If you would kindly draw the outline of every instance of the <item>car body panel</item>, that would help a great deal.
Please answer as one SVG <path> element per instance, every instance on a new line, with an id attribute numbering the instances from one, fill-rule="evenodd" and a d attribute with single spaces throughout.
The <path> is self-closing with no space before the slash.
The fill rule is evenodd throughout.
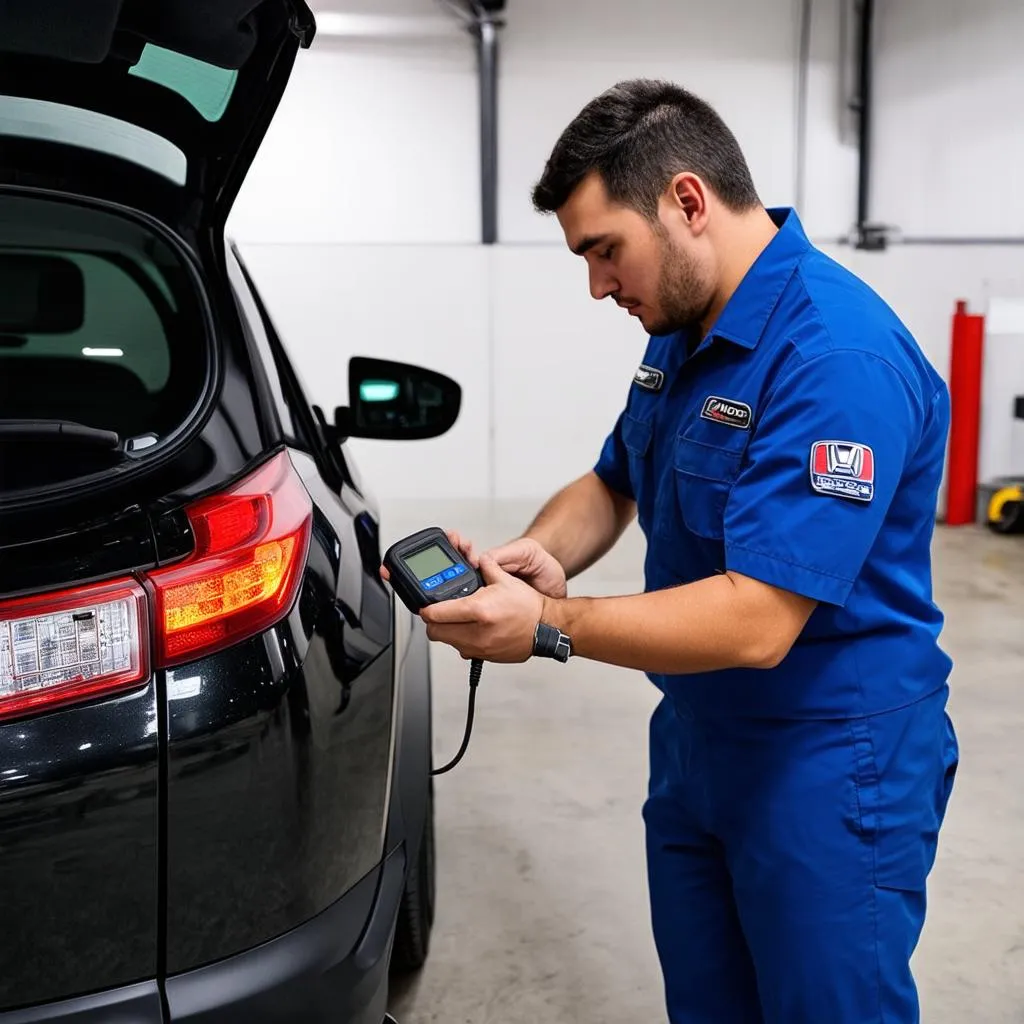
<path id="1" fill-rule="evenodd" d="M 223 234 L 223 221 L 284 88 L 296 51 L 312 38 L 312 18 L 301 0 L 175 0 L 158 6 L 118 0 L 52 0 L 66 6 L 67 20 L 25 2 L 0 12 L 0 50 L 23 49 L 0 57 L 0 97 L 90 111 L 154 131 L 186 153 L 187 173 L 181 184 L 113 152 L 32 133 L 6 136 L 0 103 L 0 193 L 91 205 L 158 230 L 174 243 L 203 314 L 193 336 L 207 343 L 206 392 L 165 451 L 85 484 L 0 501 L 0 602 L 111 578 L 136 577 L 187 558 L 196 544 L 186 510 L 191 502 L 223 491 L 284 451 L 313 501 L 312 537 L 297 600 L 274 626 L 191 663 L 155 671 L 128 692 L 0 722 L 0 900 L 6 924 L 0 935 L 0 1024 L 217 1024 L 281 1022 L 379 1024 L 385 1014 L 390 953 L 410 865 L 416 862 L 430 794 L 430 675 L 426 631 L 380 581 L 379 510 L 345 447 L 310 406 L 258 293 Z M 174 92 L 127 74 L 148 39 L 239 70 L 231 98 L 219 118 L 206 119 Z"/>
<path id="2" fill-rule="evenodd" d="M 111 988 L 154 977 L 158 967 L 159 924 L 158 739 L 158 697 L 154 680 L 139 689 L 110 699 L 0 724 L 0 901 L 4 920 L 0 942 L 0 1007 L 13 1007 L 102 988 Z"/>
<path id="3" fill-rule="evenodd" d="M 234 957 L 167 980 L 166 994 L 171 1022 L 186 1024 L 315 1024 L 344 1021 L 348 1024 L 379 1024 L 386 1010 L 388 956 L 406 868 L 405 851 L 400 847 L 379 867 L 361 880 L 347 895 L 320 914 L 289 933 Z"/>
<path id="4" fill-rule="evenodd" d="M 282 933 L 331 905 L 382 859 L 393 706 L 389 603 L 379 579 L 363 579 L 365 567 L 346 553 L 356 546 L 352 525 L 339 504 L 318 483 L 315 467 L 306 465 L 317 511 L 302 593 L 292 614 L 277 627 L 219 654 L 168 672 L 167 891 L 167 970 L 171 975 L 250 947 Z M 347 603 L 362 590 L 378 592 L 381 598 Z"/>
<path id="5" fill-rule="evenodd" d="M 20 1010 L 0 1012 L 0 1024 L 166 1024 L 167 1019 L 164 1014 L 162 993 L 156 981 L 149 981 L 58 1002 L 52 1002 Z"/>

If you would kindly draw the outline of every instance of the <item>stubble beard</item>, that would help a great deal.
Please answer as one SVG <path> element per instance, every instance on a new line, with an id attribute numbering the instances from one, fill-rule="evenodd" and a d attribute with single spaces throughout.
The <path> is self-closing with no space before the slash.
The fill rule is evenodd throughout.
<path id="1" fill-rule="evenodd" d="M 644 324 L 649 334 L 662 336 L 693 328 L 701 323 L 707 314 L 711 304 L 711 289 L 695 260 L 680 249 L 666 236 L 661 236 L 661 263 L 658 289 L 659 317 L 656 322 Z"/>

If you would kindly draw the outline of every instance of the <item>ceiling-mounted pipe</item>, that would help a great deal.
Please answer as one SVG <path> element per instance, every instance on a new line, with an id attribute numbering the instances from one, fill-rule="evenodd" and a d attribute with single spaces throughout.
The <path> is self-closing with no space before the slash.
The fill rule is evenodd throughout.
<path id="1" fill-rule="evenodd" d="M 872 41 L 874 0 L 860 0 L 859 52 L 859 151 L 857 225 L 859 234 L 863 234 L 868 222 L 870 197 L 872 104 L 872 90 L 873 54 Z"/>
<path id="2" fill-rule="evenodd" d="M 498 50 L 498 30 L 501 23 L 491 12 L 482 12 L 475 22 L 474 31 L 477 41 L 479 85 L 480 132 L 481 229 L 482 244 L 495 244 L 498 236 L 498 130 L 497 116 Z"/>
<path id="3" fill-rule="evenodd" d="M 807 156 L 808 84 L 811 42 L 812 18 L 812 0 L 801 0 L 799 19 L 799 31 L 796 94 L 796 134 L 795 157 L 794 205 L 800 215 L 805 217 Z"/>
<path id="4" fill-rule="evenodd" d="M 498 236 L 498 55 L 498 33 L 505 24 L 501 16 L 507 0 L 439 0 L 442 6 L 454 14 L 466 27 L 476 41 L 478 73 L 480 156 L 481 239 L 484 244 L 495 244 Z"/>
<path id="5" fill-rule="evenodd" d="M 501 16 L 505 6 L 505 0 L 469 0 L 469 8 L 473 18 L 469 29 L 477 41 L 479 91 L 481 229 L 481 242 L 487 245 L 496 243 L 498 239 L 498 64 L 499 52 L 498 41 L 499 29 L 505 24 Z"/>
<path id="6" fill-rule="evenodd" d="M 859 73 L 857 108 L 859 113 L 857 222 L 856 229 L 856 248 L 879 251 L 885 249 L 887 244 L 887 230 L 884 226 L 870 223 L 870 218 L 873 97 L 874 41 L 874 0 L 860 0 L 859 9 L 858 67 Z"/>

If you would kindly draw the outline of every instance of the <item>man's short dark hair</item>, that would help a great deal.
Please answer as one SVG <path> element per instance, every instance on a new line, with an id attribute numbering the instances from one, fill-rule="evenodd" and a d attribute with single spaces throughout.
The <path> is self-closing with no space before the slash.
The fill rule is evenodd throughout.
<path id="1" fill-rule="evenodd" d="M 632 207 L 652 220 L 656 218 L 659 198 L 675 175 L 687 171 L 699 175 L 726 206 L 740 213 L 760 204 L 746 160 L 734 135 L 710 105 L 676 84 L 655 80 L 639 79 L 620 82 L 588 103 L 562 133 L 533 192 L 533 204 L 539 212 L 556 212 L 591 171 L 599 172 L 611 201 Z"/>

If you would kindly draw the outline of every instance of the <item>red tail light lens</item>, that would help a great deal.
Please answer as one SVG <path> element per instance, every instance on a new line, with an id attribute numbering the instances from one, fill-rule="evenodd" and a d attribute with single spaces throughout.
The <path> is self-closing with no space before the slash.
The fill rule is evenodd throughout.
<path id="1" fill-rule="evenodd" d="M 195 550 L 186 562 L 146 574 L 153 584 L 156 602 L 155 633 L 156 663 L 167 668 L 226 647 L 244 637 L 268 628 L 288 613 L 297 595 L 308 550 L 313 505 L 287 454 L 283 452 L 228 492 L 202 500 L 185 509 L 197 540 Z"/>
<path id="2" fill-rule="evenodd" d="M 113 582 L 0 603 L 0 720 L 18 716 L 128 689 L 149 676 L 147 600 L 143 589 L 131 579 Z"/>
<path id="3" fill-rule="evenodd" d="M 155 601 L 154 646 L 157 667 L 168 667 L 214 652 L 273 625 L 287 614 L 296 599 L 309 547 L 313 503 L 286 453 L 281 453 L 228 492 L 199 501 L 186 509 L 197 543 L 188 560 L 147 574 Z M 149 678 L 149 606 L 145 590 L 133 578 L 0 602 L 0 721 L 126 690 Z"/>

